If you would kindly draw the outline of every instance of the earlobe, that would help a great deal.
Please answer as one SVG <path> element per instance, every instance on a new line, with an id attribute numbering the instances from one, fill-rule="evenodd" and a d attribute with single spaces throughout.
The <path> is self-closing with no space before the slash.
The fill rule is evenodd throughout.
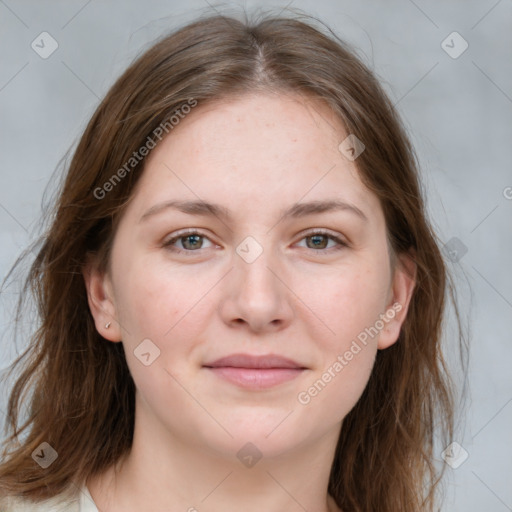
<path id="1" fill-rule="evenodd" d="M 397 262 L 393 278 L 392 287 L 392 299 L 388 305 L 385 316 L 388 321 L 385 325 L 379 336 L 378 349 L 384 349 L 390 347 L 398 340 L 402 326 L 405 320 L 413 294 L 416 281 L 416 264 L 414 260 L 413 254 L 403 254 L 397 256 Z"/>
<path id="2" fill-rule="evenodd" d="M 119 325 L 116 321 L 116 311 L 115 304 L 113 300 L 112 288 L 109 276 L 104 272 L 99 271 L 95 263 L 89 260 L 83 269 L 83 274 L 89 307 L 95 322 L 96 329 L 101 336 L 110 341 L 117 342 L 121 340 L 121 335 Z"/>

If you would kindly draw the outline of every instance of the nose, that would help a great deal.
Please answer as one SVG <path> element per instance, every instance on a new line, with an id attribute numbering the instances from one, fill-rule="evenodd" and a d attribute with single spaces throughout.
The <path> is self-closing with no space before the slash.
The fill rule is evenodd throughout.
<path id="1" fill-rule="evenodd" d="M 286 285 L 286 281 L 283 270 L 275 259 L 270 258 L 264 250 L 256 260 L 249 263 L 236 254 L 234 258 L 234 267 L 226 277 L 225 290 L 221 307 L 221 314 L 224 322 L 232 328 L 247 329 L 255 333 L 273 332 L 283 329 L 290 324 L 294 313 L 291 302 L 293 294 Z"/>

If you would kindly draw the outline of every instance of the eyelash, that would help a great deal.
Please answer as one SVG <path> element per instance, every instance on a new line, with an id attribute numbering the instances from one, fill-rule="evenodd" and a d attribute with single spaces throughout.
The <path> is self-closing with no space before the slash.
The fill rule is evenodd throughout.
<path id="1" fill-rule="evenodd" d="M 327 238 L 332 240 L 339 244 L 337 247 L 332 247 L 329 249 L 319 249 L 305 248 L 317 254 L 324 253 L 329 253 L 334 250 L 335 251 L 348 247 L 347 243 L 338 237 L 322 229 L 319 229 L 305 234 L 300 240 L 318 235 L 326 236 Z M 209 240 L 213 243 L 207 236 L 196 230 L 191 230 L 189 231 L 182 232 L 165 242 L 163 246 L 176 253 L 186 253 L 191 256 L 194 253 L 200 252 L 201 249 L 195 250 L 179 249 L 171 245 L 182 238 L 189 236 L 196 235 Z"/>

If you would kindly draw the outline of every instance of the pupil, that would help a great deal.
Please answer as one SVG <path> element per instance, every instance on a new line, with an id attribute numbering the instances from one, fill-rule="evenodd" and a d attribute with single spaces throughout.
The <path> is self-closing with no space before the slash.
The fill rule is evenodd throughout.
<path id="1" fill-rule="evenodd" d="M 200 237 L 199 235 L 187 235 L 189 236 L 185 237 L 185 241 L 186 243 L 184 244 L 186 248 L 187 243 L 192 239 L 196 239 L 196 243 Z M 192 248 L 197 247 L 197 245 L 193 245 Z"/>
<path id="2" fill-rule="evenodd" d="M 323 239 L 324 242 L 325 242 L 326 238 L 324 235 L 315 235 L 311 237 L 310 237 L 313 242 L 313 243 L 315 246 L 315 248 L 318 248 L 319 246 L 318 242 L 320 242 L 320 245 L 322 248 L 325 247 L 325 243 L 324 243 L 322 245 L 322 240 L 320 240 L 318 239 Z"/>

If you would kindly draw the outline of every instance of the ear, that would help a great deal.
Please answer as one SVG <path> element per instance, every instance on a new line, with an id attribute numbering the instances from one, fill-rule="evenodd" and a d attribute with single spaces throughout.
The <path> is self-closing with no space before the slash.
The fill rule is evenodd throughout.
<path id="1" fill-rule="evenodd" d="M 396 263 L 393 276 L 386 313 L 384 315 L 385 325 L 379 334 L 378 349 L 384 349 L 394 344 L 398 339 L 402 325 L 405 320 L 416 282 L 416 264 L 414 260 L 414 252 L 400 254 L 396 258 Z"/>
<path id="2" fill-rule="evenodd" d="M 96 261 L 89 255 L 82 272 L 84 279 L 87 293 L 89 308 L 94 319 L 96 328 L 99 334 L 106 339 L 115 342 L 121 341 L 121 332 L 120 327 L 116 319 L 116 309 L 112 291 L 112 284 L 107 272 L 101 272 L 98 268 Z M 110 324 L 108 328 L 106 326 Z"/>

